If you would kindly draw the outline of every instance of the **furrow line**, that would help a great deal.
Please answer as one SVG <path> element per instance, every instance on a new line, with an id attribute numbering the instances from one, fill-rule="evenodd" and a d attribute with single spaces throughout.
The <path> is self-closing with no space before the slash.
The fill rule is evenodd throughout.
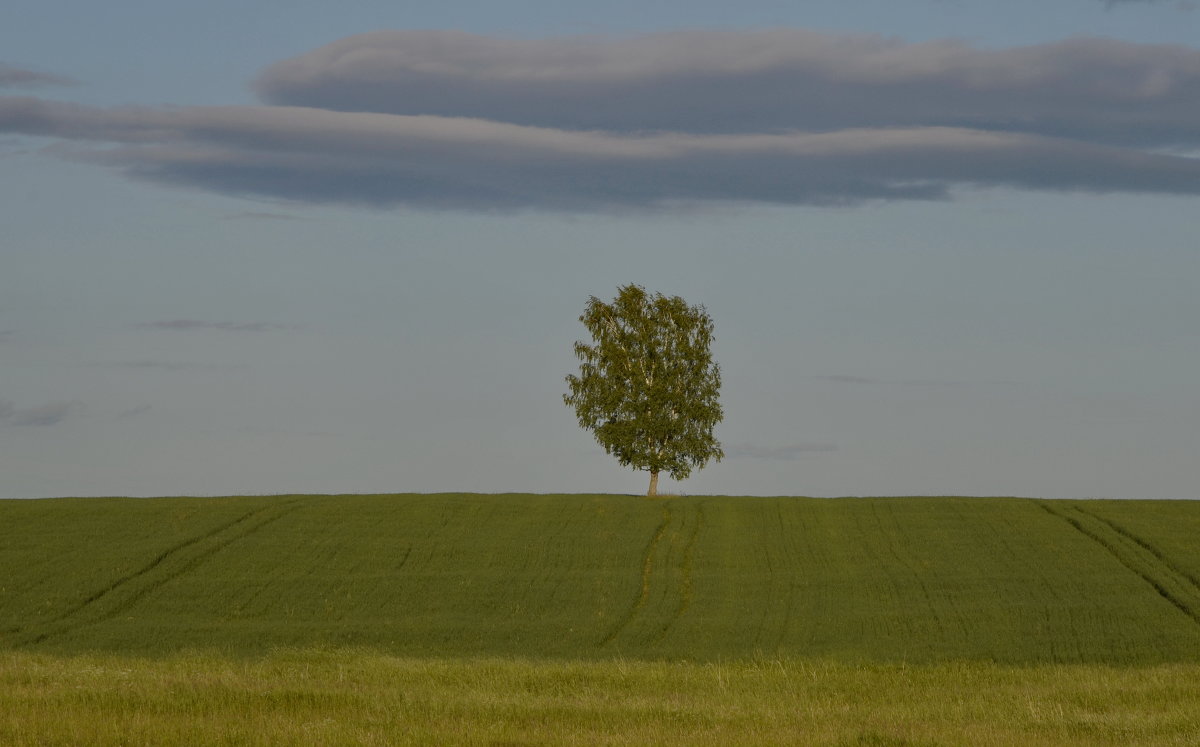
<path id="1" fill-rule="evenodd" d="M 1163 581 L 1155 577 L 1149 572 L 1138 567 L 1132 562 L 1115 542 L 1090 529 L 1077 519 L 1050 508 L 1044 503 L 1038 503 L 1042 508 L 1052 515 L 1064 520 L 1077 531 L 1095 542 L 1107 551 L 1119 562 L 1149 585 L 1165 600 L 1198 625 L 1200 625 L 1200 613 L 1185 601 L 1165 586 Z M 1117 538 L 1123 539 L 1140 547 L 1142 546 L 1120 533 Z M 1085 511 L 1076 508 L 1079 513 L 1090 518 L 1096 518 Z"/>
<path id="2" fill-rule="evenodd" d="M 765 647 L 764 640 L 777 638 L 770 629 L 776 604 L 781 597 L 776 593 L 776 587 L 786 568 L 786 553 L 782 548 L 784 534 L 782 514 L 777 503 L 773 516 L 765 512 L 761 516 L 759 527 L 761 532 L 761 540 L 757 544 L 766 565 L 765 577 L 767 590 L 763 603 L 759 606 L 760 610 L 753 638 L 757 649 Z M 772 560 L 772 549 L 780 549 L 783 559 Z M 778 535 L 772 535 L 776 530 Z M 777 564 L 781 569 L 776 570 Z"/>
<path id="3" fill-rule="evenodd" d="M 646 603 L 650 592 L 650 583 L 653 570 L 655 552 L 671 521 L 671 513 L 669 504 L 664 504 L 662 518 L 655 531 L 644 550 L 640 592 L 634 603 L 608 633 L 601 640 L 598 645 L 602 646 L 606 645 L 616 638 L 633 620 Z"/>
<path id="4" fill-rule="evenodd" d="M 680 523 L 680 535 L 686 527 L 690 518 L 692 526 L 682 547 L 679 567 L 679 587 L 680 599 L 669 618 L 662 624 L 654 639 L 656 643 L 662 641 L 667 635 L 670 629 L 683 615 L 689 607 L 693 599 L 692 580 L 692 570 L 694 547 L 703 519 L 702 507 L 698 503 L 694 510 L 685 510 Z M 664 593 L 664 599 L 669 592 L 669 588 Z M 668 576 L 672 568 L 668 567 Z"/>
<path id="5" fill-rule="evenodd" d="M 232 528 L 271 508 L 271 506 L 265 506 L 250 511 L 233 520 L 217 526 L 210 530 L 195 536 L 162 551 L 148 563 L 134 572 L 118 578 L 105 587 L 93 593 L 77 604 L 56 616 L 47 620 L 42 624 L 51 624 L 63 621 L 96 603 L 109 594 L 146 575 L 173 556 L 194 545 Z"/>
<path id="6" fill-rule="evenodd" d="M 779 534 L 779 545 L 783 561 L 783 571 L 787 590 L 784 596 L 785 600 L 782 619 L 777 627 L 777 633 L 774 637 L 772 648 L 768 653 L 774 654 L 778 652 L 786 637 L 790 626 L 796 596 L 797 584 L 794 576 L 795 566 L 798 561 L 797 554 L 794 550 L 794 542 L 788 529 L 782 511 L 782 502 L 776 501 L 775 506 L 775 516 Z"/>
<path id="7" fill-rule="evenodd" d="M 1170 570 L 1200 592 L 1200 580 L 1187 571 L 1179 567 L 1158 549 L 1147 541 L 1131 532 L 1115 522 L 1104 517 L 1075 506 L 1075 510 L 1085 514 L 1105 524 L 1121 535 L 1137 545 L 1153 556 Z"/>
<path id="8" fill-rule="evenodd" d="M 268 506 L 250 512 L 237 520 L 180 545 L 168 552 L 164 556 L 176 555 L 182 550 L 218 536 L 223 532 L 243 524 L 270 509 L 278 509 L 275 514 L 249 526 L 245 530 L 219 540 L 184 562 L 178 568 L 153 579 L 98 615 L 87 620 L 72 620 L 64 617 L 54 621 L 62 624 L 41 633 L 26 641 L 24 645 L 35 645 L 56 636 L 105 621 L 128 609 L 156 589 L 190 571 L 212 555 L 236 541 L 243 539 L 257 532 L 263 527 L 276 521 L 297 508 L 298 501 L 291 501 L 285 504 Z M 96 605 L 99 600 L 118 587 L 123 588 L 134 582 L 146 579 L 151 571 L 162 564 L 167 558 L 161 557 L 141 571 L 97 595 L 88 604 L 76 610 L 75 617 L 81 612 Z"/>

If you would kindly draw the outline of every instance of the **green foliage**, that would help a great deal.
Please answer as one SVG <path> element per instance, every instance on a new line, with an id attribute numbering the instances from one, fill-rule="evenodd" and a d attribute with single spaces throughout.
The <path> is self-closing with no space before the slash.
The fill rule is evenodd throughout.
<path id="1" fill-rule="evenodd" d="M 687 478 L 693 468 L 701 468 L 711 459 L 719 461 L 724 454 L 712 431 L 724 415 L 718 401 L 721 380 L 719 367 L 712 357 L 713 322 L 703 306 L 689 306 L 682 298 L 648 294 L 642 287 L 632 284 L 621 287 L 611 305 L 591 296 L 580 319 L 590 333 L 594 344 L 577 342 L 573 349 L 581 362 L 579 375 L 567 375 L 570 393 L 563 396 L 566 404 L 574 408 L 581 426 L 594 432 L 596 440 L 623 465 L 652 472 L 652 495 L 657 474 L 666 471 L 676 480 Z"/>
<path id="2" fill-rule="evenodd" d="M 50 653 L 113 652 L 157 655 L 187 649 L 261 655 L 278 646 L 357 646 L 404 656 L 729 662 L 764 656 L 859 662 L 997 661 L 1147 665 L 1200 660 L 1200 502 L 1041 501 L 1025 499 L 901 498 L 846 499 L 689 497 L 653 502 L 630 496 L 490 495 L 418 495 L 0 501 L 0 649 Z"/>

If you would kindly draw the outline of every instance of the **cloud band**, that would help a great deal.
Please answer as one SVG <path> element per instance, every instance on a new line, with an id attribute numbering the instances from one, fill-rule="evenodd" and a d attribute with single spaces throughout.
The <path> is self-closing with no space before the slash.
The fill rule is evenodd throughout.
<path id="1" fill-rule="evenodd" d="M 639 210 L 711 202 L 825 205 L 901 199 L 946 199 L 957 186 L 1192 194 L 1200 193 L 1200 160 L 1186 154 L 1200 145 L 1200 50 L 1085 39 L 1011 50 L 975 50 L 957 42 L 906 44 L 876 37 L 830 36 L 800 29 L 760 32 L 681 32 L 615 40 L 586 38 L 528 41 L 498 39 L 455 32 L 383 32 L 352 37 L 268 68 L 257 83 L 266 106 L 96 109 L 28 97 L 0 97 L 0 131 L 53 137 L 76 143 L 57 152 L 118 168 L 132 177 L 232 194 L 318 203 L 473 210 Z"/>

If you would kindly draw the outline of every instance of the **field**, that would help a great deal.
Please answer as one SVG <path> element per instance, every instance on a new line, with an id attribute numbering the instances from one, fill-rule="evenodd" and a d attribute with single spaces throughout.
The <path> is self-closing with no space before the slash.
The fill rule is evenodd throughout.
<path id="1" fill-rule="evenodd" d="M 534 661 L 510 659 L 408 659 L 361 651 L 291 651 L 247 659 L 190 653 L 146 660 L 116 655 L 60 657 L 20 653 L 0 654 L 0 742 L 9 745 L 76 744 L 442 744 L 513 745 L 551 744 L 858 745 L 898 747 L 902 745 L 1063 745 L 1196 744 L 1200 735 L 1200 667 L 1190 664 L 1125 669 L 1094 665 L 1012 667 L 975 663 L 916 665 L 857 665 L 816 661 L 753 660 L 705 663 Z"/>
<path id="2" fill-rule="evenodd" d="M 801 741 L 830 744 L 1196 743 L 1200 730 L 1200 503 L 956 498 L 847 499 L 487 495 L 410 495 L 0 501 L 0 743 L 76 742 L 83 727 L 90 741 L 181 742 L 200 721 L 225 726 L 202 741 L 321 742 L 708 742 Z"/>

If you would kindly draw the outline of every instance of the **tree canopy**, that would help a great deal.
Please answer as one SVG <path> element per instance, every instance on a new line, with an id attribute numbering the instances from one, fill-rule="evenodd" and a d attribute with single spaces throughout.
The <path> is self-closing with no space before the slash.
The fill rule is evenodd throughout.
<path id="1" fill-rule="evenodd" d="M 689 306 L 682 297 L 647 293 L 643 287 L 631 284 L 620 287 L 611 305 L 591 296 L 580 319 L 591 335 L 593 343 L 575 342 L 574 351 L 581 362 L 579 374 L 565 377 L 571 391 L 563 397 L 566 404 L 574 408 L 581 427 L 592 430 L 597 441 L 624 466 L 650 471 L 649 495 L 656 495 L 659 472 L 666 472 L 679 481 L 711 460 L 719 461 L 724 454 L 712 431 L 724 415 L 718 399 L 721 380 L 719 365 L 712 359 L 713 322 L 703 305 Z"/>

